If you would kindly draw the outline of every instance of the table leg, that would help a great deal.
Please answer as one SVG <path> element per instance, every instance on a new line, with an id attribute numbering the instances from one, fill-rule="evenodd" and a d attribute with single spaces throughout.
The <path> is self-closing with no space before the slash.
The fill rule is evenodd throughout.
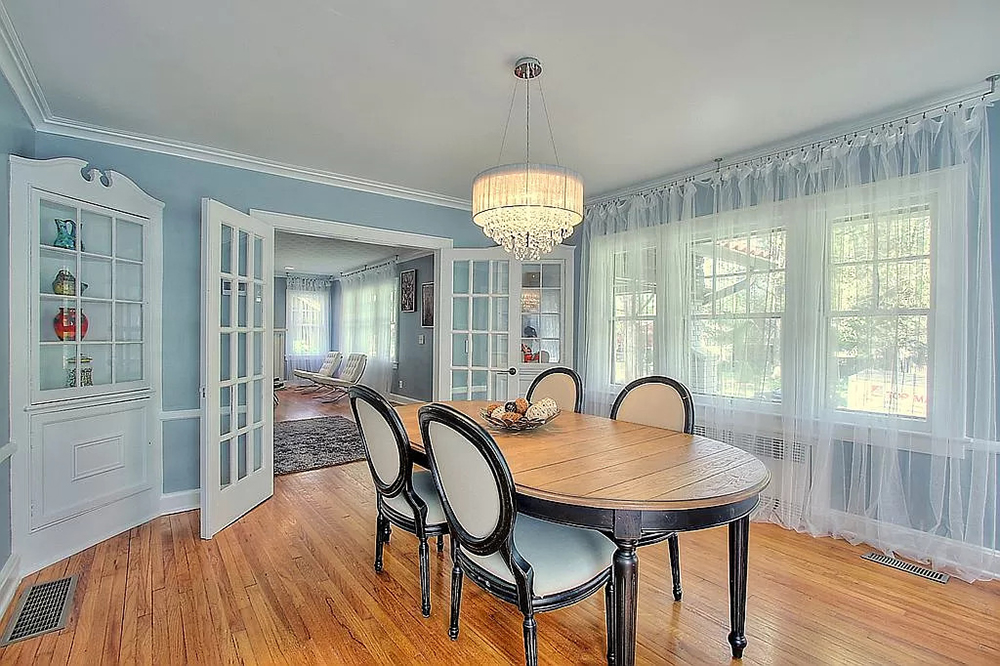
<path id="1" fill-rule="evenodd" d="M 614 640 L 615 666 L 634 666 L 635 660 L 638 570 L 637 539 L 614 539 L 618 547 L 613 557 L 612 569 L 614 600 Z"/>
<path id="2" fill-rule="evenodd" d="M 734 658 L 741 659 L 747 643 L 745 632 L 748 556 L 749 516 L 745 516 L 729 524 L 729 574 L 731 629 L 728 640 L 732 648 L 732 654 Z"/>

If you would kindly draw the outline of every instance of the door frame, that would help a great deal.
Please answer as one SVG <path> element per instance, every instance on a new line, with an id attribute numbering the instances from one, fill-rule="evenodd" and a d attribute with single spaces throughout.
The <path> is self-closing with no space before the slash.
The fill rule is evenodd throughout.
<path id="1" fill-rule="evenodd" d="M 443 358 L 440 349 L 442 315 L 446 304 L 450 307 L 450 293 L 445 297 L 442 281 L 442 253 L 452 249 L 454 242 L 451 238 L 371 227 L 325 219 L 313 218 L 298 215 L 250 208 L 250 216 L 269 224 L 277 231 L 314 236 L 338 240 L 358 242 L 394 247 L 403 247 L 429 251 L 435 258 L 434 280 L 435 288 L 435 314 L 434 329 L 435 343 L 432 347 L 432 397 L 440 400 L 440 393 L 438 364 Z"/>

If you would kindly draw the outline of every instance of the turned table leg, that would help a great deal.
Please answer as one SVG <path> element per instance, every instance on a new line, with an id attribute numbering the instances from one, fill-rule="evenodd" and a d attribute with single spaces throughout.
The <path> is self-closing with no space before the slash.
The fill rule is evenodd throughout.
<path id="1" fill-rule="evenodd" d="M 740 659 L 747 644 L 745 632 L 748 556 L 749 516 L 745 516 L 729 524 L 729 575 L 731 630 L 728 640 L 732 648 L 732 654 L 734 658 Z"/>
<path id="2" fill-rule="evenodd" d="M 637 541 L 633 539 L 614 539 L 618 547 L 613 557 L 612 573 L 613 579 L 614 625 L 614 662 L 616 666 L 634 666 L 635 660 L 638 570 Z"/>

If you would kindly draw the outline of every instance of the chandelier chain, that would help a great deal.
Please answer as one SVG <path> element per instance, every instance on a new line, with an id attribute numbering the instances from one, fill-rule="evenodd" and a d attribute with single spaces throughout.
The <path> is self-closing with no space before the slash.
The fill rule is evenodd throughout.
<path id="1" fill-rule="evenodd" d="M 543 110 L 548 128 L 556 165 L 561 165 L 558 155 L 558 152 L 551 123 L 550 117 L 547 110 L 547 106 L 544 95 L 543 87 L 541 81 L 538 81 L 539 93 L 543 106 Z"/>
<path id="2" fill-rule="evenodd" d="M 516 80 L 513 86 L 506 120 L 503 132 L 500 150 L 500 152 L 498 156 L 497 165 L 501 164 L 511 117 L 512 115 L 512 111 L 515 101 L 517 89 L 517 82 Z"/>
<path id="3" fill-rule="evenodd" d="M 526 117 L 525 122 L 526 142 L 525 164 L 530 164 L 530 80 L 525 79 L 525 85 Z"/>

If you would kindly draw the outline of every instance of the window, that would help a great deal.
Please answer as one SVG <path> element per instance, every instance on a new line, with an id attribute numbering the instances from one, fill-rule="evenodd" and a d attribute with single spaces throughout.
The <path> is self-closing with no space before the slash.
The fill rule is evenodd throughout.
<path id="1" fill-rule="evenodd" d="M 624 384 L 636 377 L 652 374 L 654 366 L 654 357 L 656 334 L 657 296 L 656 289 L 656 247 L 648 247 L 633 256 L 626 252 L 615 253 L 613 261 L 613 301 L 612 338 L 613 346 L 611 379 L 613 384 Z"/>
<path id="2" fill-rule="evenodd" d="M 776 402 L 781 400 L 781 325 L 784 306 L 785 266 L 785 231 L 775 228 L 697 241 L 691 245 L 692 285 L 690 316 L 691 344 L 691 390 L 697 393 L 738 398 L 756 398 Z"/>
<path id="3" fill-rule="evenodd" d="M 946 173 L 935 179 L 901 180 L 883 201 L 865 187 L 768 206 L 702 217 L 595 240 L 591 250 L 591 284 L 608 285 L 587 303 L 591 311 L 606 310 L 612 326 L 600 343 L 609 353 L 610 368 L 606 375 L 611 395 L 636 377 L 661 373 L 683 380 L 702 404 L 731 407 L 757 413 L 781 413 L 818 421 L 874 425 L 892 417 L 906 420 L 894 427 L 928 433 L 932 418 L 944 433 L 963 430 L 961 411 L 947 405 L 964 399 L 966 388 L 961 341 L 967 340 L 963 270 L 936 270 L 936 266 L 965 266 L 967 249 L 960 234 L 948 232 L 962 222 L 961 213 L 939 213 L 939 201 L 945 200 L 960 175 Z M 934 395 L 943 396 L 935 413 Z"/>
<path id="4" fill-rule="evenodd" d="M 289 291 L 287 295 L 289 320 L 288 337 L 288 353 L 293 356 L 309 356 L 324 355 L 328 350 L 329 328 L 330 323 L 328 313 L 329 291 Z"/>
<path id="5" fill-rule="evenodd" d="M 837 409 L 925 418 L 927 414 L 929 337 L 931 306 L 931 214 L 927 205 L 835 220 L 832 224 L 827 282 L 829 293 L 829 331 L 827 352 L 835 364 L 828 393 L 831 408 Z"/>

